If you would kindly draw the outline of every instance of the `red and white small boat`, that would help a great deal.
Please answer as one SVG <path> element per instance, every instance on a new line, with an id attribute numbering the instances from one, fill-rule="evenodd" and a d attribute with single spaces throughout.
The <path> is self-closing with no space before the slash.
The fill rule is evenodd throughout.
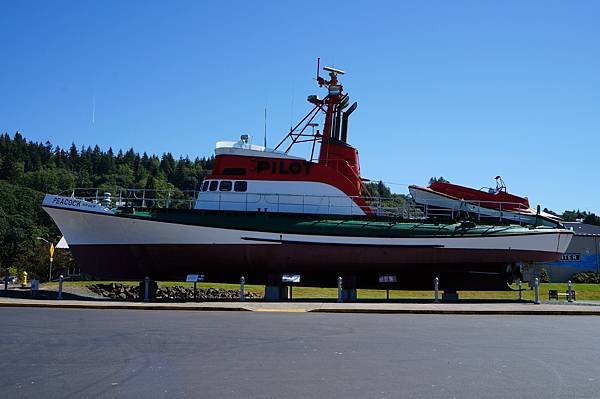
<path id="1" fill-rule="evenodd" d="M 524 224 L 539 225 L 556 225 L 562 220 L 554 215 L 531 208 L 527 197 L 523 197 L 508 193 L 505 183 L 500 176 L 496 176 L 496 188 L 483 187 L 479 190 L 447 182 L 434 181 L 427 188 L 414 185 L 409 186 L 409 191 L 416 203 L 457 212 L 473 213 L 487 218 L 504 219 L 508 221 L 516 221 Z"/>

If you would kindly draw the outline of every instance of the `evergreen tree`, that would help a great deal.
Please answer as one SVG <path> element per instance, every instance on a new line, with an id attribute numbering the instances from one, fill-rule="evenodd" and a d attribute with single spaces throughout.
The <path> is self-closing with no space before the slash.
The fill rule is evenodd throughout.
<path id="1" fill-rule="evenodd" d="M 77 148 L 73 142 L 70 148 L 68 158 L 70 165 L 71 169 L 73 170 L 79 167 L 79 154 Z"/>
<path id="2" fill-rule="evenodd" d="M 176 162 L 171 153 L 164 153 L 161 160 L 159 167 L 161 171 L 165 177 L 167 181 L 172 182 L 173 174 L 176 168 Z"/>

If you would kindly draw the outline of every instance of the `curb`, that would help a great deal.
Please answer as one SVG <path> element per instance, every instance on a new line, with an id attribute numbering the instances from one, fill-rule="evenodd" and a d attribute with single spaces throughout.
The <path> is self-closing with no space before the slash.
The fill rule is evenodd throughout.
<path id="1" fill-rule="evenodd" d="M 322 313 L 384 314 L 438 315 L 533 315 L 576 316 L 600 316 L 600 311 L 581 309 L 559 310 L 545 309 L 537 310 L 533 309 L 523 310 L 479 309 L 410 309 L 344 308 L 315 308 L 311 309 L 299 308 L 263 308 L 215 306 L 192 306 L 147 304 L 120 304 L 100 303 L 96 304 L 86 303 L 38 303 L 33 302 L 0 302 L 0 307 L 35 308 L 75 309 L 122 310 L 165 310 L 188 311 L 214 311 L 237 312 L 278 313 Z"/>
<path id="2" fill-rule="evenodd" d="M 553 315 L 576 316 L 600 316 L 600 312 L 596 311 L 578 310 L 470 310 L 450 309 L 446 310 L 442 309 L 358 309 L 320 309 L 308 310 L 308 312 L 317 313 L 340 313 L 373 314 L 410 314 L 433 315 L 535 315 Z"/>

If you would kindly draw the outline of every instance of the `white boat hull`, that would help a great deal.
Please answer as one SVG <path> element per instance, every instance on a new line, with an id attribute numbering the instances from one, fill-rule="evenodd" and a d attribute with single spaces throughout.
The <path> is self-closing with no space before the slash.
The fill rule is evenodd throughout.
<path id="1" fill-rule="evenodd" d="M 53 196 L 47 196 L 43 207 L 56 223 L 67 240 L 82 270 L 99 277 L 142 278 L 147 274 L 157 278 L 182 278 L 188 273 L 200 271 L 219 276 L 238 276 L 242 274 L 266 275 L 270 273 L 297 272 L 317 281 L 342 273 L 375 276 L 379 273 L 396 273 L 407 276 L 462 272 L 506 274 L 507 266 L 519 262 L 532 262 L 558 259 L 566 249 L 573 233 L 563 229 L 539 229 L 520 235 L 513 234 L 486 236 L 373 237 L 296 234 L 194 225 L 138 219 L 103 211 L 84 211 L 70 207 L 51 205 Z"/>
<path id="2" fill-rule="evenodd" d="M 529 208 L 518 211 L 497 209 L 484 206 L 476 203 L 454 198 L 434 191 L 426 188 L 415 186 L 410 186 L 409 191 L 415 202 L 429 207 L 446 209 L 454 213 L 469 213 L 479 215 L 489 219 L 496 219 L 500 221 L 504 221 L 515 222 L 523 224 L 535 225 L 544 219 L 554 224 L 559 222 L 559 219 L 550 214 L 544 213 L 537 215 L 535 210 Z"/>

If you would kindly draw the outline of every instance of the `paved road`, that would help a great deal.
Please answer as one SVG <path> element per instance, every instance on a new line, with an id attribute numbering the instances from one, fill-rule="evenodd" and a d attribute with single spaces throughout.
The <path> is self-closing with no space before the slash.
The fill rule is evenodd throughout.
<path id="1" fill-rule="evenodd" d="M 505 398 L 510 397 L 531 398 L 600 397 L 600 319 L 596 316 L 490 316 L 267 313 L 0 308 L 0 397 L 70 398 L 119 397 L 286 398 Z"/>

